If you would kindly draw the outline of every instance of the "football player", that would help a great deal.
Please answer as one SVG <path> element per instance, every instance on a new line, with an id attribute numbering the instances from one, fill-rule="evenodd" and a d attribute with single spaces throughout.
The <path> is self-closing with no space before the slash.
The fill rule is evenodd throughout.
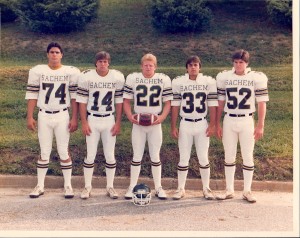
<path id="1" fill-rule="evenodd" d="M 243 162 L 243 167 L 244 187 L 243 198 L 249 202 L 254 203 L 256 199 L 251 192 L 251 188 L 254 169 L 254 162 L 253 153 L 255 141 L 261 139 L 264 133 L 264 126 L 266 111 L 266 103 L 269 99 L 267 85 L 268 80 L 265 74 L 261 72 L 252 71 L 248 66 L 250 56 L 248 52 L 244 50 L 237 50 L 232 56 L 233 68 L 219 73 L 216 78 L 217 82 L 219 105 L 217 115 L 217 137 L 222 138 L 225 154 L 225 168 L 226 192 L 216 197 L 221 200 L 234 198 L 234 178 L 236 166 L 236 160 L 237 144 L 239 141 Z M 257 102 L 258 106 L 258 121 L 254 126 L 254 114 L 256 110 L 255 103 Z M 222 129 L 220 123 L 223 111 L 225 112 Z"/>
<path id="2" fill-rule="evenodd" d="M 215 134 L 216 111 L 218 104 L 216 83 L 215 79 L 209 76 L 206 76 L 200 73 L 201 67 L 201 62 L 199 56 L 190 56 L 186 62 L 187 73 L 174 79 L 172 82 L 173 98 L 171 105 L 172 105 L 171 126 L 171 133 L 173 138 L 178 139 L 178 144 L 180 155 L 180 159 L 177 167 L 178 179 L 178 187 L 172 199 L 178 200 L 185 196 L 185 185 L 188 172 L 188 168 L 192 145 L 195 144 L 197 155 L 199 161 L 200 173 L 202 181 L 203 193 L 205 199 L 211 200 L 215 198 L 209 186 L 210 176 L 210 166 L 208 157 L 209 141 L 209 137 Z M 180 116 L 180 127 L 178 131 L 177 127 L 177 119 L 179 114 Z M 209 112 L 209 122 L 208 124 L 206 117 Z"/>
<path id="3" fill-rule="evenodd" d="M 152 54 L 145 54 L 141 60 L 141 72 L 132 73 L 127 76 L 124 88 L 124 111 L 129 121 L 133 123 L 132 134 L 133 158 L 131 162 L 130 177 L 130 185 L 125 195 L 125 199 L 132 199 L 133 193 L 133 189 L 137 183 L 140 172 L 142 159 L 146 141 L 148 141 L 149 152 L 151 159 L 151 167 L 155 188 L 155 195 L 162 200 L 167 198 L 166 194 L 161 185 L 161 171 L 160 150 L 162 143 L 162 132 L 161 123 L 165 120 L 169 113 L 172 98 L 171 79 L 166 75 L 162 73 L 156 73 L 157 65 L 157 58 Z M 139 125 L 134 115 L 139 113 L 151 113 L 157 115 L 157 120 L 150 126 Z M 131 100 L 133 100 L 134 109 L 134 113 L 132 112 L 131 105 Z"/>
<path id="4" fill-rule="evenodd" d="M 26 94 L 26 99 L 28 100 L 27 109 L 27 128 L 34 131 L 38 128 L 38 135 L 41 153 L 37 163 L 37 170 L 38 184 L 30 194 L 30 198 L 37 198 L 44 193 L 44 182 L 48 167 L 52 147 L 53 135 L 56 138 L 57 148 L 59 154 L 61 167 L 64 178 L 65 198 L 72 198 L 74 195 L 71 184 L 72 165 L 72 161 L 68 151 L 70 132 L 76 131 L 78 126 L 77 113 L 78 115 L 78 105 L 76 102 L 76 94 L 78 77 L 80 73 L 79 69 L 71 66 L 62 65 L 63 51 L 61 46 L 57 42 L 53 42 L 48 45 L 47 50 L 48 64 L 43 64 L 30 68 Z M 39 109 L 38 118 L 38 125 L 33 116 L 36 105 Z M 72 117 L 70 121 L 68 110 L 70 106 L 72 109 Z"/>
<path id="5" fill-rule="evenodd" d="M 120 134 L 123 102 L 123 88 L 125 80 L 124 76 L 119 70 L 109 69 L 109 67 L 111 60 L 110 54 L 104 51 L 96 53 L 95 60 L 95 65 L 96 69 L 90 69 L 82 72 L 78 82 L 77 101 L 79 104 L 79 109 L 82 126 L 82 133 L 86 136 L 87 150 L 87 155 L 84 161 L 84 171 L 85 187 L 81 194 L 81 199 L 86 199 L 90 197 L 92 186 L 92 179 L 94 168 L 94 163 L 100 138 L 102 142 L 104 154 L 106 162 L 105 165 L 107 184 L 106 190 L 109 197 L 113 199 L 118 198 L 118 195 L 113 186 L 116 167 L 115 152 L 116 135 Z M 115 112 L 117 116 L 113 116 Z"/>

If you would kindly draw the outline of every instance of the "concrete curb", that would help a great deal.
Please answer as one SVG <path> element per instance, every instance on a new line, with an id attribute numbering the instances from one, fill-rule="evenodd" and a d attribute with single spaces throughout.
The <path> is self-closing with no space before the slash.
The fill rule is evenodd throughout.
<path id="1" fill-rule="evenodd" d="M 37 176 L 21 175 L 0 175 L 0 188 L 32 188 L 36 186 L 37 180 Z M 252 186 L 252 191 L 268 191 L 289 192 L 293 192 L 293 182 L 271 181 L 253 181 Z M 63 176 L 46 176 L 45 183 L 45 187 L 54 189 L 59 188 L 63 188 Z M 187 179 L 186 184 L 186 190 L 202 190 L 202 186 L 201 179 Z M 114 184 L 114 188 L 125 189 L 129 186 L 130 178 L 128 177 L 115 177 Z M 177 186 L 177 178 L 162 178 L 162 185 L 164 189 L 171 190 L 176 190 Z M 210 188 L 213 190 L 225 190 L 225 180 L 210 180 Z M 93 181 L 92 186 L 95 188 L 106 188 L 106 177 L 93 177 Z M 80 189 L 84 187 L 84 180 L 83 176 L 72 176 L 72 187 Z M 152 188 L 154 187 L 153 180 L 152 178 L 140 177 L 139 179 L 139 183 L 145 183 Z M 235 191 L 243 191 L 243 180 L 235 180 Z"/>

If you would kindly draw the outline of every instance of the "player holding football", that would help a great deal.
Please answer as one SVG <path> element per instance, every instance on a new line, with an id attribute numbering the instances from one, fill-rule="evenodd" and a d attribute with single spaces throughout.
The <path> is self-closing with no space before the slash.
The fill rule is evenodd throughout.
<path id="1" fill-rule="evenodd" d="M 167 198 L 166 194 L 161 185 L 161 171 L 160 150 L 162 143 L 162 132 L 161 123 L 165 120 L 169 113 L 171 105 L 172 96 L 171 81 L 169 77 L 162 73 L 156 73 L 157 65 L 157 58 L 152 54 L 145 54 L 141 60 L 141 72 L 132 73 L 127 76 L 124 91 L 124 111 L 129 121 L 133 123 L 132 134 L 133 158 L 131 162 L 130 179 L 130 184 L 125 196 L 126 199 L 132 199 L 133 194 L 132 191 L 134 187 L 137 183 L 140 172 L 142 159 L 146 141 L 148 141 L 149 150 L 151 161 L 152 176 L 153 176 L 155 188 L 155 195 L 162 200 Z M 157 119 L 151 126 L 141 126 L 135 118 L 135 114 L 139 113 L 151 113 L 157 115 Z M 131 104 L 132 99 L 134 102 L 134 114 L 132 113 Z"/>
<path id="2" fill-rule="evenodd" d="M 217 137 L 222 138 L 225 154 L 225 164 L 226 192 L 216 198 L 221 200 L 234 198 L 234 178 L 236 166 L 236 161 L 237 143 L 240 142 L 241 151 L 243 162 L 244 187 L 243 198 L 252 203 L 256 202 L 256 198 L 252 195 L 251 190 L 254 168 L 254 164 L 253 153 L 255 141 L 261 139 L 264 133 L 264 124 L 266 112 L 266 103 L 269 99 L 267 85 L 268 80 L 265 74 L 251 70 L 248 66 L 250 56 L 248 52 L 244 50 L 238 50 L 232 54 L 233 69 L 228 71 L 223 71 L 216 76 L 217 82 L 219 105 L 217 115 Z M 255 101 L 258 103 L 258 122 L 254 125 Z M 223 109 L 225 113 L 223 121 L 223 131 L 220 124 Z"/>
<path id="3" fill-rule="evenodd" d="M 72 198 L 74 195 L 71 184 L 72 165 L 72 161 L 68 151 L 70 132 L 76 131 L 78 126 L 77 113 L 78 115 L 78 105 L 76 102 L 76 94 L 78 77 L 80 73 L 79 69 L 71 66 L 62 65 L 61 61 L 63 56 L 63 50 L 57 42 L 53 42 L 48 45 L 47 49 L 48 65 L 38 65 L 30 69 L 26 93 L 27 105 L 27 128 L 34 131 L 36 130 L 36 126 L 38 126 L 38 135 L 41 153 L 37 163 L 37 170 L 38 184 L 30 194 L 30 198 L 37 198 L 44 193 L 44 181 L 48 168 L 52 147 L 53 135 L 55 135 L 58 151 L 60 159 L 60 163 L 64 178 L 65 198 Z M 33 116 L 36 105 L 39 109 L 38 118 L 38 125 L 36 125 L 36 121 Z M 70 121 L 69 117 L 68 109 L 71 105 L 72 111 L 72 117 Z"/>
<path id="4" fill-rule="evenodd" d="M 198 158 L 203 188 L 203 194 L 206 199 L 211 200 L 215 198 L 209 186 L 210 176 L 210 168 L 208 156 L 209 141 L 209 137 L 215 134 L 216 111 L 218 106 L 216 80 L 211 77 L 203 75 L 200 71 L 201 67 L 201 62 L 199 56 L 190 56 L 186 62 L 187 73 L 174 79 L 172 82 L 173 98 L 171 105 L 172 105 L 171 126 L 171 133 L 173 138 L 178 139 L 178 143 L 180 155 L 180 160 L 177 167 L 178 177 L 178 187 L 172 199 L 178 200 L 185 196 L 185 185 L 188 172 L 188 166 L 190 158 L 191 149 L 194 142 Z M 179 114 L 181 119 L 179 131 L 177 128 L 177 120 Z M 207 122 L 206 117 L 209 111 L 210 123 Z"/>
<path id="5" fill-rule="evenodd" d="M 102 141 L 104 154 L 106 162 L 105 165 L 107 184 L 106 190 L 109 197 L 113 199 L 118 198 L 118 195 L 113 186 L 116 167 L 115 152 L 116 135 L 120 134 L 123 100 L 123 88 L 125 80 L 124 75 L 119 71 L 109 68 L 111 60 L 110 54 L 104 51 L 96 53 L 95 60 L 96 69 L 92 69 L 82 72 L 78 82 L 77 101 L 79 104 L 79 108 L 82 125 L 82 133 L 86 136 L 87 150 L 87 155 L 84 161 L 84 171 L 85 187 L 81 194 L 81 199 L 86 199 L 90 197 L 92 186 L 92 179 L 94 168 L 94 163 L 100 138 Z M 116 118 L 112 115 L 116 112 Z"/>

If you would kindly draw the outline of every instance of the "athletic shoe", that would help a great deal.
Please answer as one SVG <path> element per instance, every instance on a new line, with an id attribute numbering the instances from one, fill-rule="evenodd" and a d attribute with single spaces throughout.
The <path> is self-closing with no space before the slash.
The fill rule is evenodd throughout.
<path id="1" fill-rule="evenodd" d="M 246 200 L 251 203 L 255 203 L 256 202 L 256 198 L 252 195 L 251 191 L 246 191 L 248 192 L 244 192 L 243 195 L 243 199 Z"/>
<path id="2" fill-rule="evenodd" d="M 203 191 L 204 198 L 208 200 L 212 200 L 216 198 L 215 197 L 211 190 L 209 188 L 205 188 Z"/>
<path id="3" fill-rule="evenodd" d="M 178 200 L 184 197 L 185 195 L 185 190 L 181 188 L 176 190 L 174 196 L 173 194 L 173 199 L 176 200 Z"/>
<path id="4" fill-rule="evenodd" d="M 162 187 L 159 187 L 155 192 L 155 196 L 159 198 L 160 199 L 164 200 L 168 197 L 167 196 L 165 192 Z"/>
<path id="5" fill-rule="evenodd" d="M 72 188 L 69 186 L 68 185 L 65 189 L 65 194 L 64 195 L 66 199 L 69 199 L 74 197 L 74 193 Z"/>
<path id="6" fill-rule="evenodd" d="M 125 199 L 129 199 L 128 200 L 133 198 L 133 188 L 132 187 L 128 187 L 128 189 L 125 195 Z"/>
<path id="7" fill-rule="evenodd" d="M 44 189 L 39 187 L 38 184 L 30 194 L 29 193 L 30 198 L 38 198 L 39 196 L 44 194 Z"/>
<path id="8" fill-rule="evenodd" d="M 115 188 L 109 187 L 107 189 L 107 196 L 108 196 L 113 199 L 117 199 L 118 198 L 118 194 L 117 193 L 114 189 Z"/>
<path id="9" fill-rule="evenodd" d="M 83 191 L 81 193 L 81 197 L 82 199 L 86 199 L 90 197 L 91 193 L 91 189 L 93 188 L 90 187 L 85 187 Z"/>
<path id="10" fill-rule="evenodd" d="M 234 192 L 232 191 L 225 190 L 227 191 L 223 194 L 217 195 L 217 197 L 215 197 L 219 200 L 221 200 L 232 199 L 234 196 Z"/>

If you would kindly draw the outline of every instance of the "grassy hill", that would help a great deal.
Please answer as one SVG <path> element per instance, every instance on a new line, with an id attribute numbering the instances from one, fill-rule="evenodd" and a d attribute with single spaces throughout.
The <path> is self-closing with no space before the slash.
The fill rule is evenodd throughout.
<path id="1" fill-rule="evenodd" d="M 225 8 L 215 1 L 210 2 L 214 13 L 214 20 L 210 30 L 199 34 L 186 33 L 182 34 L 169 34 L 158 32 L 152 28 L 150 14 L 147 8 L 149 0 L 102 0 L 98 19 L 89 24 L 84 31 L 65 34 L 51 35 L 29 32 L 17 22 L 1 25 L 0 113 L 0 173 L 23 174 L 36 174 L 35 162 L 39 155 L 39 147 L 36 133 L 30 133 L 26 128 L 26 103 L 24 99 L 29 68 L 37 63 L 46 62 L 46 57 L 45 49 L 49 42 L 56 41 L 61 43 L 65 51 L 64 63 L 76 65 L 82 70 L 93 66 L 93 57 L 98 50 L 106 50 L 112 54 L 112 67 L 119 69 L 126 75 L 135 70 L 139 70 L 140 57 L 147 52 L 151 52 L 158 56 L 159 64 L 159 71 L 165 72 L 172 78 L 185 72 L 184 65 L 187 57 L 191 54 L 196 54 L 200 56 L 203 62 L 203 72 L 214 77 L 220 71 L 231 66 L 230 56 L 232 51 L 238 48 L 243 48 L 248 50 L 252 56 L 250 66 L 256 70 L 264 71 L 269 79 L 269 87 L 270 99 L 266 121 L 265 135 L 264 139 L 256 144 L 255 151 L 255 179 L 262 180 L 292 180 L 293 176 L 293 83 L 292 60 L 292 32 L 288 29 L 281 28 L 273 24 L 268 20 L 262 1 L 256 1 L 253 8 L 252 1 L 245 1 Z M 176 177 L 176 168 L 178 161 L 178 149 L 177 142 L 170 137 L 170 122 L 169 117 L 163 125 L 164 135 L 164 141 L 161 153 L 164 177 Z M 128 176 L 132 151 L 130 141 L 131 126 L 125 117 L 122 123 L 122 133 L 117 140 L 116 156 L 118 161 L 117 175 Z M 85 141 L 79 129 L 71 138 L 70 145 L 70 150 L 74 163 L 74 175 L 81 175 L 83 159 L 85 155 Z M 221 142 L 212 137 L 210 151 L 212 178 L 224 178 L 223 163 L 224 154 Z M 105 175 L 103 151 L 100 144 L 96 162 L 95 175 Z M 48 174 L 56 175 L 61 174 L 56 150 L 54 148 Z M 198 163 L 194 149 L 191 156 L 189 177 L 199 177 Z M 145 176 L 151 176 L 149 155 L 146 150 L 141 173 Z M 237 158 L 238 163 L 236 177 L 242 179 L 241 162 L 241 156 L 239 152 Z"/>
<path id="2" fill-rule="evenodd" d="M 97 51 L 104 49 L 112 54 L 112 65 L 138 65 L 142 55 L 147 52 L 152 52 L 158 56 L 159 65 L 168 66 L 183 66 L 187 57 L 192 53 L 201 56 L 204 66 L 226 65 L 230 64 L 230 56 L 232 51 L 238 48 L 245 48 L 252 54 L 251 64 L 258 65 L 292 64 L 292 32 L 272 24 L 268 19 L 263 1 L 245 1 L 225 7 L 216 1 L 210 3 L 214 14 L 214 18 L 210 31 L 199 34 L 192 33 L 168 34 L 156 31 L 151 24 L 151 16 L 148 6 L 150 0 L 101 0 L 99 18 L 90 23 L 83 32 L 75 32 L 67 34 L 49 35 L 29 32 L 18 23 L 2 24 L 1 41 L 1 56 L 4 61 L 12 61 L 18 64 L 31 64 L 45 60 L 43 52 L 50 41 L 59 41 L 65 47 L 65 63 L 87 65 L 93 62 L 93 57 Z"/>

